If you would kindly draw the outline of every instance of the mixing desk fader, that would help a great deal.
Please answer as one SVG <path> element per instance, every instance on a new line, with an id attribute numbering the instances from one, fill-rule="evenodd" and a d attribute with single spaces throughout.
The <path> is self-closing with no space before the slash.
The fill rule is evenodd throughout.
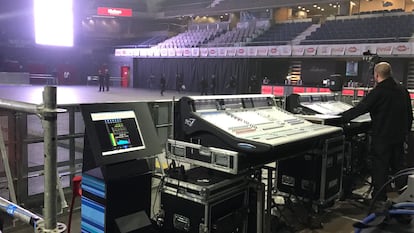
<path id="1" fill-rule="evenodd" d="M 175 104 L 174 123 L 174 139 L 168 141 L 167 149 L 170 157 L 187 161 L 191 160 L 200 165 L 206 165 L 232 173 L 238 173 L 245 169 L 288 157 L 307 150 L 311 148 L 321 140 L 341 134 L 342 129 L 337 127 L 314 124 L 275 106 L 273 95 L 224 95 L 222 96 L 197 96 L 183 97 Z"/>

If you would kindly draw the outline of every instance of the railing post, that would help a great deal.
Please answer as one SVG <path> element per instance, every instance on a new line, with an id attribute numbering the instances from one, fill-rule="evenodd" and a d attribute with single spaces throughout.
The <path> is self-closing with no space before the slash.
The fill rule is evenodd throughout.
<path id="1" fill-rule="evenodd" d="M 57 225 L 57 220 L 56 216 L 57 210 L 57 144 L 57 112 L 55 111 L 57 107 L 56 94 L 56 86 L 46 86 L 43 93 L 44 111 L 42 117 L 42 122 L 44 130 L 44 190 L 44 216 L 45 230 L 47 231 L 56 229 Z"/>

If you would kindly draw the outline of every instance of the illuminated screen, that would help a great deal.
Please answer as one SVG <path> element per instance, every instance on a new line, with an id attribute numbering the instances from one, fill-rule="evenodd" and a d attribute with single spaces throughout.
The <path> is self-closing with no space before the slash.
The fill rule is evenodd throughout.
<path id="1" fill-rule="evenodd" d="M 117 154 L 132 151 L 144 149 L 145 147 L 138 124 L 136 118 L 134 111 L 120 111 L 116 112 L 109 112 L 91 113 L 91 117 L 95 127 L 103 156 Z"/>
<path id="2" fill-rule="evenodd" d="M 358 62 L 352 61 L 348 61 L 346 64 L 346 76 L 358 76 Z"/>
<path id="3" fill-rule="evenodd" d="M 34 11 L 35 33 L 35 40 L 37 44 L 59 46 L 73 46 L 74 41 L 73 16 L 73 0 L 34 0 Z"/>

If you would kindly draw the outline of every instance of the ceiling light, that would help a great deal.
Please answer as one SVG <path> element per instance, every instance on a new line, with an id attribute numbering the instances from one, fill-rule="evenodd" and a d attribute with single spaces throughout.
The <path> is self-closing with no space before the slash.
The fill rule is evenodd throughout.
<path id="1" fill-rule="evenodd" d="M 318 5 L 317 9 L 321 9 L 320 5 L 319 7 Z"/>
<path id="2" fill-rule="evenodd" d="M 305 9 L 307 8 L 302 8 L 303 11 L 307 10 Z"/>
<path id="3" fill-rule="evenodd" d="M 334 5 L 333 4 L 333 8 L 336 8 L 338 6 Z"/>
<path id="4" fill-rule="evenodd" d="M 321 8 L 321 11 L 324 11 L 324 8 Z"/>
<path id="5" fill-rule="evenodd" d="M 313 7 L 316 8 L 317 6 L 317 4 L 314 4 Z"/>
<path id="6" fill-rule="evenodd" d="M 329 2 L 329 6 L 332 6 L 334 4 L 330 3 Z"/>
<path id="7" fill-rule="evenodd" d="M 306 9 L 306 12 L 310 12 L 309 8 L 307 11 Z"/>
<path id="8" fill-rule="evenodd" d="M 299 6 L 298 5 L 298 9 L 301 9 L 303 7 Z"/>

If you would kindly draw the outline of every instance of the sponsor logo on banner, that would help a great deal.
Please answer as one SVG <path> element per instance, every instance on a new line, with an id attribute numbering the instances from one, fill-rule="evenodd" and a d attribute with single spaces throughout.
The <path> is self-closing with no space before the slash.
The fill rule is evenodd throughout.
<path id="1" fill-rule="evenodd" d="M 125 55 L 126 56 L 134 56 L 134 49 L 127 49 Z"/>
<path id="2" fill-rule="evenodd" d="M 183 49 L 181 48 L 176 48 L 175 51 L 175 56 L 183 56 Z"/>
<path id="3" fill-rule="evenodd" d="M 209 48 L 209 53 L 208 51 L 209 54 L 207 55 L 212 56 L 217 56 L 218 54 L 218 49 L 215 47 L 211 47 L 213 48 Z"/>
<path id="4" fill-rule="evenodd" d="M 161 56 L 168 56 L 168 50 L 166 48 L 162 48 L 160 51 Z"/>
<path id="5" fill-rule="evenodd" d="M 218 52 L 219 56 L 222 56 L 223 57 L 227 55 L 227 49 L 225 48 L 218 48 Z"/>
<path id="6" fill-rule="evenodd" d="M 292 55 L 295 56 L 300 56 L 304 55 L 305 48 L 302 46 L 293 46 L 292 51 Z"/>
<path id="7" fill-rule="evenodd" d="M 133 56 L 139 57 L 138 56 L 144 57 L 147 56 L 147 49 L 133 49 Z"/>
<path id="8" fill-rule="evenodd" d="M 260 56 L 267 56 L 268 52 L 268 47 L 257 47 L 257 55 Z"/>
<path id="9" fill-rule="evenodd" d="M 115 56 L 122 56 L 123 49 L 115 49 Z"/>
<path id="10" fill-rule="evenodd" d="M 395 54 L 411 54 L 411 51 L 412 49 L 409 43 L 398 43 L 400 44 L 396 44 L 395 43 L 394 48 L 392 53 Z"/>
<path id="11" fill-rule="evenodd" d="M 360 47 L 361 46 L 355 45 L 350 45 L 352 46 L 347 47 L 345 54 L 348 55 L 361 55 L 362 53 Z"/>
<path id="12" fill-rule="evenodd" d="M 332 46 L 331 49 L 331 55 L 344 55 L 345 51 L 345 46 Z"/>
<path id="13" fill-rule="evenodd" d="M 173 48 L 169 48 L 168 50 L 167 48 L 168 54 L 169 57 L 173 57 L 177 54 L 175 54 L 175 49 Z"/>
<path id="14" fill-rule="evenodd" d="M 385 54 L 389 55 L 392 54 L 393 48 L 393 46 L 391 45 L 382 44 L 378 44 L 376 50 L 377 54 Z"/>
<path id="15" fill-rule="evenodd" d="M 306 46 L 304 52 L 305 55 L 309 55 L 313 56 L 316 55 L 317 49 L 317 47 L 315 46 Z"/>
<path id="16" fill-rule="evenodd" d="M 292 47 L 290 46 L 279 46 L 280 55 L 284 56 L 288 56 L 292 55 Z"/>
<path id="17" fill-rule="evenodd" d="M 191 56 L 192 52 L 191 54 L 191 49 L 189 48 L 184 48 L 183 52 L 183 56 Z"/>
<path id="18" fill-rule="evenodd" d="M 319 55 L 323 56 L 330 55 L 331 53 L 331 48 L 332 47 L 328 46 L 322 45 L 324 46 L 318 46 L 317 53 Z"/>
<path id="19" fill-rule="evenodd" d="M 245 56 L 247 53 L 246 47 L 238 47 L 236 50 L 237 55 L 240 56 Z"/>
<path id="20" fill-rule="evenodd" d="M 200 49 L 198 48 L 192 48 L 191 51 L 193 57 L 197 57 L 200 56 Z"/>
<path id="21" fill-rule="evenodd" d="M 274 46 L 272 47 L 268 47 L 268 55 L 271 56 L 275 56 L 279 55 L 279 52 L 278 47 L 274 47 Z"/>
<path id="22" fill-rule="evenodd" d="M 154 50 L 152 49 L 146 49 L 147 53 L 147 57 L 148 56 L 152 57 L 154 53 Z"/>
<path id="23" fill-rule="evenodd" d="M 153 56 L 157 56 L 156 57 L 160 56 L 160 49 L 156 48 L 151 49 L 153 50 Z"/>
<path id="24" fill-rule="evenodd" d="M 230 48 L 226 48 L 227 52 L 227 55 L 230 56 L 235 56 L 236 54 L 236 48 L 234 47 L 228 47 Z"/>
<path id="25" fill-rule="evenodd" d="M 249 56 L 256 56 L 257 54 L 257 48 L 255 47 L 247 47 L 248 55 Z"/>
<path id="26" fill-rule="evenodd" d="M 98 7 L 97 10 L 97 15 L 108 16 L 112 16 L 127 17 L 131 17 L 132 15 L 132 9 L 128 8 L 116 8 L 102 7 Z"/>
<path id="27" fill-rule="evenodd" d="M 204 57 L 208 56 L 208 51 L 209 53 L 208 48 L 200 48 L 200 54 L 203 58 Z"/>

